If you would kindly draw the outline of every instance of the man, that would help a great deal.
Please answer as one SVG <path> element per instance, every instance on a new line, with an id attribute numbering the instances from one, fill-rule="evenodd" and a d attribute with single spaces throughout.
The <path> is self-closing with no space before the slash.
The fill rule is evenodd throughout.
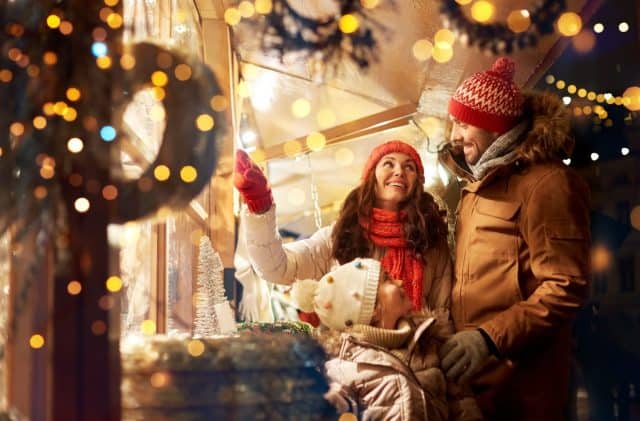
<path id="1" fill-rule="evenodd" d="M 499 58 L 489 71 L 477 73 L 464 81 L 449 102 L 449 112 L 453 125 L 450 145 L 440 155 L 441 161 L 469 183 L 462 190 L 458 209 L 455 236 L 455 281 L 452 293 L 452 316 L 457 333 L 441 348 L 442 367 L 449 378 L 463 384 L 470 384 L 486 417 L 492 420 L 563 420 L 568 402 L 570 359 L 570 324 L 588 293 L 590 236 L 589 229 L 589 190 L 577 174 L 561 162 L 573 149 L 569 120 L 564 107 L 557 97 L 549 94 L 522 94 L 513 81 L 516 66 L 508 58 Z"/>

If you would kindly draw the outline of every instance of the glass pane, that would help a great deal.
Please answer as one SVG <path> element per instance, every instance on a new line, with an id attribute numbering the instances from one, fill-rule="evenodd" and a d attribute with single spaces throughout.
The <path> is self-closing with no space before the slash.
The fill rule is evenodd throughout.
<path id="1" fill-rule="evenodd" d="M 137 223 L 133 223 L 122 225 L 113 225 L 109 227 L 110 242 L 119 247 L 120 269 L 121 277 L 123 281 L 121 325 L 121 332 L 123 336 L 132 333 L 139 333 L 143 322 L 153 318 L 151 303 L 155 302 L 156 298 L 154 285 L 157 274 L 157 227 L 151 221 Z"/>
<path id="2" fill-rule="evenodd" d="M 199 240 L 203 230 L 184 212 L 166 220 L 166 234 L 167 254 L 166 258 L 167 302 L 167 333 L 191 332 L 193 324 L 193 298 L 197 264 Z"/>

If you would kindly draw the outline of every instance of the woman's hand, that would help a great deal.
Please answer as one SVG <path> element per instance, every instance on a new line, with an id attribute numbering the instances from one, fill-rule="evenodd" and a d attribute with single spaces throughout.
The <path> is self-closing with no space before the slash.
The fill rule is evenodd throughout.
<path id="1" fill-rule="evenodd" d="M 267 211 L 273 204 L 273 199 L 270 187 L 267 179 L 258 165 L 254 163 L 246 152 L 239 150 L 236 153 L 236 158 L 234 176 L 234 185 L 239 192 L 251 212 L 259 214 Z"/>

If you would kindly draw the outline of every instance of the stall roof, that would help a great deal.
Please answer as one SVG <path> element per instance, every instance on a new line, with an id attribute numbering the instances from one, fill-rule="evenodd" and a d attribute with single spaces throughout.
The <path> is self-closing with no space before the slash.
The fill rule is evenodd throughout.
<path id="1" fill-rule="evenodd" d="M 377 33 L 379 59 L 366 70 L 359 69 L 353 62 L 342 62 L 337 77 L 329 78 L 321 83 L 312 80 L 305 62 L 292 60 L 283 62 L 261 50 L 256 42 L 256 34 L 242 25 L 235 30 L 238 37 L 239 69 L 251 96 L 240 103 L 237 136 L 239 146 L 254 146 L 265 152 L 281 225 L 292 231 L 307 235 L 315 230 L 317 209 L 322 209 L 323 225 L 333 219 L 337 205 L 358 181 L 361 168 L 368 153 L 376 144 L 391 138 L 402 138 L 420 147 L 426 160 L 437 144 L 443 140 L 447 102 L 460 81 L 473 73 L 490 67 L 495 57 L 455 42 L 453 59 L 441 64 L 433 60 L 419 61 L 412 55 L 412 46 L 418 39 L 432 39 L 437 30 L 443 27 L 439 12 L 440 1 L 436 0 L 384 1 L 370 15 L 385 28 Z M 561 53 L 567 40 L 555 33 L 540 38 L 537 47 L 519 50 L 510 56 L 517 62 L 516 83 L 531 88 Z M 307 152 L 305 137 L 318 130 L 326 136 L 327 146 L 324 151 L 296 155 L 286 148 L 294 140 Z M 223 0 L 197 0 L 199 11 L 204 18 L 220 18 L 226 8 L 237 3 Z M 335 3 L 330 0 L 313 1 L 298 0 L 290 2 L 303 14 L 310 16 L 329 10 Z M 533 7 L 531 0 L 495 0 L 497 19 L 504 21 L 509 11 Z M 597 0 L 568 0 L 566 9 L 581 14 L 585 22 L 602 2 Z M 311 104 L 311 111 L 305 118 L 295 118 L 291 112 L 292 103 L 302 97 Z M 248 131 L 256 133 L 256 140 L 242 136 Z M 436 121 L 437 130 L 423 127 Z"/>

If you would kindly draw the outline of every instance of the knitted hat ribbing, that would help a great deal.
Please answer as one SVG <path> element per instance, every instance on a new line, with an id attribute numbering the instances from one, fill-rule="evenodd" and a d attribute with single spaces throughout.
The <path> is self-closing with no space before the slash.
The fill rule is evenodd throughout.
<path id="1" fill-rule="evenodd" d="M 411 145 L 399 140 L 390 140 L 375 147 L 370 154 L 368 159 L 362 171 L 361 180 L 365 180 L 370 172 L 374 170 L 379 160 L 385 155 L 396 152 L 403 153 L 411 157 L 411 159 L 415 162 L 418 175 L 421 180 L 424 181 L 424 169 L 421 158 L 416 150 Z"/>
<path id="2" fill-rule="evenodd" d="M 311 312 L 316 312 L 322 324 L 332 329 L 341 331 L 350 326 L 370 323 L 374 312 L 381 272 L 380 264 L 377 260 L 368 258 L 358 258 L 350 262 L 342 265 L 323 276 L 319 281 L 311 280 L 305 280 L 294 282 L 291 294 L 294 302 L 302 311 Z"/>
<path id="3" fill-rule="evenodd" d="M 466 79 L 457 89 L 450 101 L 448 109 L 450 115 L 462 122 L 491 132 L 504 133 L 513 127 L 521 117 L 523 109 L 523 97 L 520 90 L 514 82 L 515 64 L 510 58 L 502 57 L 495 61 L 491 69 L 483 72 L 479 72 Z"/>

